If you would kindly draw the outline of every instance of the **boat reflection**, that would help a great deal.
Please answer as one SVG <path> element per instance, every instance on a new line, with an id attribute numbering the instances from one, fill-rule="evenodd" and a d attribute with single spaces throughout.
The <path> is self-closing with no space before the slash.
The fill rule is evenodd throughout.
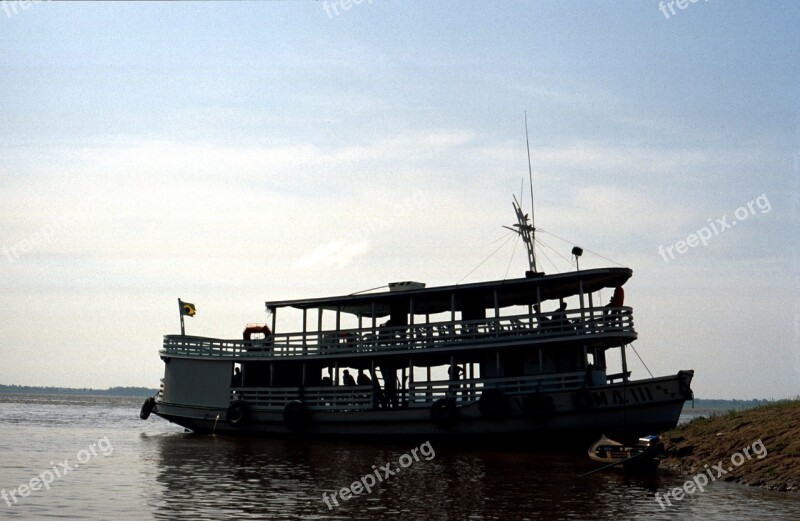
<path id="1" fill-rule="evenodd" d="M 217 519 L 294 519 L 298 518 L 331 519 L 371 519 L 386 515 L 402 515 L 408 518 L 445 519 L 485 519 L 569 514 L 572 519 L 594 518 L 602 512 L 623 516 L 659 513 L 652 495 L 669 484 L 660 484 L 660 477 L 632 478 L 621 475 L 607 475 L 579 481 L 577 475 L 590 468 L 582 455 L 542 454 L 433 446 L 436 456 L 428 461 L 422 458 L 376 485 L 370 494 L 362 493 L 329 509 L 321 498 L 324 491 L 330 495 L 389 462 L 396 472 L 400 457 L 415 447 L 283 440 L 172 434 L 147 439 L 155 474 L 146 495 L 151 510 L 157 519 L 194 519 L 212 516 Z"/>

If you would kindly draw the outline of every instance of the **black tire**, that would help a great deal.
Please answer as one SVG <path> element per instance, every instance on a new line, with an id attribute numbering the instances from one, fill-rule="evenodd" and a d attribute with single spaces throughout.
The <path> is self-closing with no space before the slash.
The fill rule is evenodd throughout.
<path id="1" fill-rule="evenodd" d="M 432 405 L 430 411 L 431 419 L 435 425 L 441 428 L 451 428 L 457 423 L 458 417 L 458 410 L 453 399 L 443 398 L 435 401 Z"/>
<path id="2" fill-rule="evenodd" d="M 541 393 L 535 393 L 524 398 L 522 404 L 523 412 L 526 418 L 533 422 L 541 422 L 552 416 L 555 410 L 555 405 L 551 396 L 548 396 Z"/>
<path id="3" fill-rule="evenodd" d="M 310 423 L 310 417 L 307 408 L 300 400 L 295 400 L 290 402 L 285 406 L 283 414 L 284 423 L 290 430 L 297 431 L 301 431 L 307 429 Z"/>
<path id="4" fill-rule="evenodd" d="M 486 419 L 499 420 L 506 418 L 508 411 L 508 401 L 504 393 L 497 389 L 485 389 L 482 393 L 478 403 L 479 410 Z"/>
<path id="5" fill-rule="evenodd" d="M 227 421 L 232 425 L 245 425 L 249 420 L 249 408 L 242 400 L 236 400 L 231 403 L 227 411 Z"/>
<path id="6" fill-rule="evenodd" d="M 148 419 L 155 406 L 155 399 L 152 397 L 148 397 L 145 401 L 142 406 L 140 413 L 140 419 L 144 420 Z"/>

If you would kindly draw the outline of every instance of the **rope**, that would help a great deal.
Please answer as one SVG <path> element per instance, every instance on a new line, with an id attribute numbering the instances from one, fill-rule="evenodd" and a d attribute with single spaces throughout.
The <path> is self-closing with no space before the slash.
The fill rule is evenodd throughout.
<path id="1" fill-rule="evenodd" d="M 513 232 L 509 234 L 509 238 L 504 242 L 487 257 L 480 263 L 476 266 L 468 273 L 457 282 L 456 285 L 460 284 L 464 280 L 468 277 L 479 268 L 492 257 L 501 249 L 512 239 L 513 239 L 516 234 L 517 233 Z"/>
<path id="2" fill-rule="evenodd" d="M 603 259 L 607 261 L 617 265 L 621 267 L 625 267 L 624 265 L 617 262 L 587 248 L 582 247 L 583 250 Z M 563 238 L 551 232 L 544 230 L 538 227 L 536 231 L 546 233 L 564 242 L 573 246 L 578 246 L 578 244 Z"/>
<path id="3" fill-rule="evenodd" d="M 639 360 L 650 375 L 651 378 L 655 377 L 654 376 L 638 353 L 635 348 L 632 344 L 628 344 L 633 350 Z"/>

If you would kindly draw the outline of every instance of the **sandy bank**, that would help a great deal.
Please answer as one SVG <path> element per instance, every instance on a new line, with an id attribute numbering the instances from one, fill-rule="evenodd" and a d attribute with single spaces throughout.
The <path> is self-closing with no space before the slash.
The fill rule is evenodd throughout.
<path id="1" fill-rule="evenodd" d="M 800 400 L 793 400 L 747 410 L 733 411 L 708 418 L 699 418 L 661 435 L 670 454 L 661 466 L 679 470 L 691 475 L 704 473 L 716 479 L 783 491 L 800 491 Z"/>

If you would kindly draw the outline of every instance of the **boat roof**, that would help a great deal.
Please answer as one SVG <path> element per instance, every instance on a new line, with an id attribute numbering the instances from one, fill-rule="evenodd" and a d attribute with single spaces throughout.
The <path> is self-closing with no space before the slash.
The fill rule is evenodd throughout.
<path id="1" fill-rule="evenodd" d="M 478 308 L 489 309 L 495 306 L 495 290 L 500 308 L 535 303 L 539 289 L 541 301 L 565 298 L 578 294 L 581 281 L 584 293 L 590 293 L 601 289 L 622 286 L 632 275 L 631 268 L 601 268 L 534 277 L 502 280 L 397 291 L 389 291 L 297 300 L 269 301 L 265 303 L 268 310 L 286 307 L 301 309 L 324 309 L 365 316 L 372 316 L 373 303 L 376 317 L 388 316 L 393 309 L 408 309 L 412 298 L 414 314 L 432 314 L 451 311 L 451 299 L 455 298 L 455 309 L 459 311 Z"/>

